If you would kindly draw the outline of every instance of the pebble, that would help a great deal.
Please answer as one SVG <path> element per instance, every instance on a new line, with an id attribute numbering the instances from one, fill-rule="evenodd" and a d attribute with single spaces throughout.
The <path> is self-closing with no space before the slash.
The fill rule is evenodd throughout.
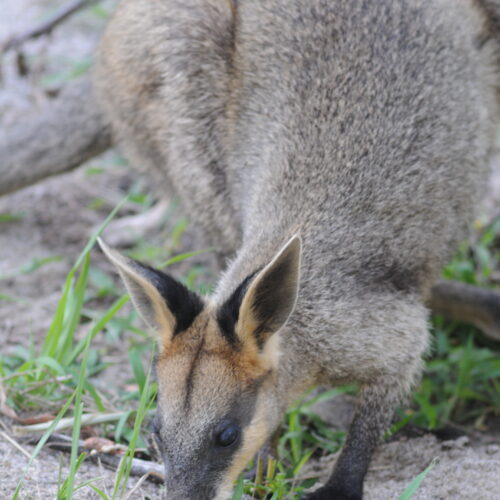
<path id="1" fill-rule="evenodd" d="M 459 449 L 463 448 L 469 444 L 469 440 L 468 436 L 462 436 L 455 440 L 450 440 L 442 442 L 441 447 L 444 450 Z"/>
<path id="2" fill-rule="evenodd" d="M 488 455 L 492 455 L 496 454 L 500 452 L 500 445 L 495 444 L 491 444 L 487 446 L 485 451 Z"/>

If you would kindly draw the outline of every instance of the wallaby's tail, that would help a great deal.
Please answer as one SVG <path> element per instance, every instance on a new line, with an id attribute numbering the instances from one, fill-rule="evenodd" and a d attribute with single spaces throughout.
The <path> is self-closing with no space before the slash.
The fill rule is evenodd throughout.
<path id="1" fill-rule="evenodd" d="M 452 281 L 442 281 L 433 286 L 430 307 L 434 313 L 441 314 L 455 320 L 462 321 L 476 326 L 489 338 L 496 341 L 500 341 L 500 293 L 493 290 L 484 289 L 474 286 Z"/>
<path id="2" fill-rule="evenodd" d="M 36 117 L 30 117 L 0 134 L 0 195 L 5 194 L 35 183 L 43 178 L 62 173 L 75 168 L 85 161 L 106 150 L 111 144 L 110 130 L 101 115 L 93 95 L 90 78 L 85 77 L 69 84 L 51 104 Z"/>
<path id="3" fill-rule="evenodd" d="M 488 27 L 491 34 L 496 39 L 500 42 L 500 0 L 478 0 L 479 5 L 485 12 L 487 16 L 488 20 Z"/>
<path id="4" fill-rule="evenodd" d="M 485 22 L 485 30 L 484 37 L 481 41 L 482 44 L 488 43 L 489 41 L 493 41 L 495 48 L 497 74 L 500 74 L 500 0 L 476 0 L 475 5 L 480 8 L 483 14 Z M 497 79 L 496 86 L 500 94 L 500 77 Z"/>

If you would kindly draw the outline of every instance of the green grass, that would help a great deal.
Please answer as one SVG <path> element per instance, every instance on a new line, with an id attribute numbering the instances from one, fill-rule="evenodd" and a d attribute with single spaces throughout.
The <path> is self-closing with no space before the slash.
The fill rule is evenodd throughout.
<path id="1" fill-rule="evenodd" d="M 238 500 L 245 493 L 260 499 L 270 494 L 270 498 L 278 499 L 302 496 L 306 490 L 314 485 L 317 481 L 316 477 L 301 477 L 301 471 L 311 457 L 317 457 L 338 451 L 343 444 L 345 433 L 330 429 L 319 416 L 312 411 L 313 405 L 346 393 L 354 393 L 355 389 L 352 385 L 326 391 L 314 396 L 308 395 L 287 410 L 277 445 L 278 460 L 271 459 L 266 467 L 260 459 L 249 467 L 256 467 L 256 476 L 254 480 L 240 479 L 232 500 Z"/>
<path id="2" fill-rule="evenodd" d="M 431 471 L 435 464 L 435 459 L 427 468 L 415 477 L 403 492 L 398 498 L 398 500 L 410 500 L 421 484 L 429 472 Z"/>
<path id="3" fill-rule="evenodd" d="M 91 252 L 99 230 L 85 247 L 67 276 L 59 303 L 44 341 L 39 347 L 33 342 L 8 354 L 0 353 L 0 381 L 7 395 L 6 404 L 18 412 L 39 413 L 43 411 L 53 412 L 55 419 L 34 450 L 30 465 L 62 417 L 71 415 L 73 419 L 69 472 L 60 476 L 57 499 L 70 499 L 78 489 L 90 489 L 104 499 L 116 499 L 124 496 L 132 459 L 139 448 L 149 453 L 144 424 L 155 406 L 156 384 L 151 380 L 152 352 L 150 338 L 137 324 L 136 312 L 123 313 L 122 309 L 128 300 L 112 277 L 91 265 Z M 499 348 L 469 326 L 447 322 L 438 317 L 433 320 L 433 352 L 427 361 L 424 376 L 414 395 L 412 406 L 399 410 L 400 420 L 392 430 L 398 430 L 410 422 L 426 429 L 437 429 L 451 423 L 483 429 L 490 416 L 500 416 L 500 363 Z M 343 387 L 305 398 L 287 411 L 277 444 L 278 460 L 255 460 L 255 480 L 239 479 L 232 499 L 238 500 L 245 494 L 268 499 L 300 498 L 318 479 L 302 474 L 308 461 L 335 452 L 343 445 L 344 433 L 331 430 L 311 409 L 316 402 L 354 391 L 354 387 Z M 89 413 L 115 413 L 118 407 L 122 414 L 101 427 L 101 433 L 128 447 L 116 474 L 115 485 L 110 496 L 99 489 L 99 477 L 78 484 L 78 471 L 85 458 L 78 447 L 83 416 Z M 500 235 L 500 219 L 477 229 L 477 240 L 471 245 L 463 245 L 457 255 L 443 271 L 444 277 L 486 287 L 493 285 L 492 278 L 498 268 L 499 256 L 496 246 Z M 104 389 L 98 384 L 99 376 L 110 364 L 103 360 L 103 349 L 123 340 L 124 331 L 128 332 L 128 360 L 133 377 L 127 390 Z M 182 218 L 173 228 L 169 251 L 161 251 L 143 242 L 132 252 L 135 257 L 151 261 L 159 267 L 167 266 L 209 250 L 174 255 L 188 223 Z M 195 266 L 183 279 L 190 288 L 208 290 L 206 269 Z M 409 500 L 433 465 L 432 464 L 408 485 L 399 500 Z M 17 272 L 33 272 L 52 261 L 41 259 L 24 266 Z M 151 201 L 137 190 L 133 202 L 148 207 Z M 21 498 L 26 470 L 22 474 L 13 499 Z M 98 334 L 105 340 L 96 345 L 94 340 Z M 118 207 L 107 218 L 103 226 L 113 217 Z"/>
<path id="4" fill-rule="evenodd" d="M 435 429 L 451 424 L 471 426 L 481 429 L 486 419 L 491 416 L 500 416 L 500 346 L 485 338 L 472 326 L 446 321 L 441 317 L 433 317 L 433 352 L 427 361 L 423 380 L 414 395 L 414 407 L 406 411 L 409 420 L 421 427 Z M 476 228 L 476 241 L 472 244 L 463 244 L 456 256 L 443 271 L 443 277 L 483 287 L 494 287 L 492 280 L 495 271 L 499 268 L 500 256 L 498 245 L 500 234 L 500 218 L 497 218 L 485 226 L 478 224 Z"/>
<path id="5" fill-rule="evenodd" d="M 145 450 L 149 446 L 143 434 L 144 422 L 154 408 L 156 397 L 156 384 L 150 379 L 154 350 L 149 335 L 133 324 L 138 320 L 135 311 L 122 318 L 115 316 L 130 299 L 116 288 L 110 276 L 91 266 L 91 253 L 98 235 L 128 199 L 119 204 L 90 239 L 68 274 L 55 312 L 43 343 L 38 347 L 33 340 L 28 347 L 19 347 L 9 354 L 0 353 L 0 381 L 7 395 L 6 405 L 18 413 L 39 414 L 44 411 L 54 413 L 54 419 L 38 443 L 26 469 L 21 475 L 17 488 L 12 497 L 14 500 L 23 496 L 24 478 L 34 460 L 63 417 L 72 416 L 72 442 L 68 474 L 60 473 L 57 499 L 70 499 L 77 490 L 89 487 L 102 498 L 111 499 L 123 497 L 130 472 L 131 460 L 138 449 Z M 90 413 L 113 414 L 116 404 L 126 410 L 101 430 L 105 435 L 128 446 L 116 474 L 115 485 L 109 497 L 94 484 L 99 478 L 77 484 L 78 471 L 87 454 L 79 452 L 80 434 L 83 416 Z M 103 334 L 110 345 L 121 339 L 124 330 L 134 335 L 129 346 L 128 355 L 133 377 L 130 384 L 137 388 L 119 393 L 106 393 L 94 383 L 108 365 L 101 360 L 100 346 L 92 346 L 97 334 Z M 202 251 L 178 255 L 162 252 L 156 256 L 164 267 L 202 253 Z M 32 272 L 50 261 L 40 260 L 22 268 L 21 272 Z M 186 226 L 184 220 L 175 230 L 174 239 L 177 244 Z M 143 362 L 146 352 L 149 361 L 145 370 Z M 77 334 L 84 328 L 84 337 Z M 101 308 L 96 311 L 95 304 L 100 304 Z M 190 284 L 195 286 L 193 277 Z M 114 400 L 111 408 L 109 400 Z"/>

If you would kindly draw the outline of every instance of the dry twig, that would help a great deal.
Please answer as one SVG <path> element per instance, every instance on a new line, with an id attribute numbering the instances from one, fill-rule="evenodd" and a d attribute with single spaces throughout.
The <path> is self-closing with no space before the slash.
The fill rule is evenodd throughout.
<path id="1" fill-rule="evenodd" d="M 164 469 L 162 465 L 155 462 L 140 459 L 136 458 L 132 458 L 131 463 L 130 476 L 141 477 L 146 476 L 149 480 L 159 483 L 164 483 Z M 99 462 L 108 467 L 115 470 L 119 467 L 125 455 L 107 454 L 90 450 L 84 446 L 84 441 L 78 440 L 78 454 L 84 453 L 88 453 L 87 458 L 99 464 Z M 47 441 L 47 446 L 51 449 L 70 453 L 72 444 L 72 439 L 68 436 L 57 434 L 52 434 Z M 36 444 L 39 440 L 31 438 L 29 444 Z"/>
<path id="2" fill-rule="evenodd" d="M 6 433 L 2 431 L 0 431 L 0 435 L 8 442 L 21 452 L 29 459 L 31 459 L 31 454 L 25 450 L 22 446 L 13 439 Z"/>
<path id="3" fill-rule="evenodd" d="M 45 21 L 41 22 L 30 29 L 22 33 L 12 35 L 0 45 L 0 53 L 4 53 L 8 51 L 17 49 L 25 42 L 30 39 L 34 39 L 51 33 L 55 27 L 79 10 L 97 1 L 98 0 L 72 0 L 64 5 L 49 18 Z"/>
<path id="4" fill-rule="evenodd" d="M 84 414 L 81 418 L 81 426 L 87 425 L 98 424 L 117 421 L 129 412 L 114 412 L 116 413 L 100 414 Z M 25 426 L 14 426 L 13 429 L 14 434 L 19 437 L 35 433 L 42 433 L 49 429 L 53 421 L 53 420 L 42 423 Z M 61 418 L 54 430 L 55 431 L 74 427 L 75 421 L 74 417 L 68 417 L 66 418 Z"/>

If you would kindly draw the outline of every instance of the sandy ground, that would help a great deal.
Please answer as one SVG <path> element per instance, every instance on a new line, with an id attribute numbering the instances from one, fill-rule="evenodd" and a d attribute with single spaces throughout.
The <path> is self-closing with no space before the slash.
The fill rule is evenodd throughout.
<path id="1" fill-rule="evenodd" d="M 396 500 L 414 478 L 435 460 L 435 464 L 412 499 L 419 500 L 500 500 L 500 432 L 493 431 L 489 434 L 474 433 L 470 436 L 463 435 L 454 440 L 443 441 L 430 434 L 410 438 L 401 433 L 393 437 L 391 441 L 381 445 L 374 455 L 365 482 L 365 500 Z M 343 396 L 313 409 L 334 428 L 346 429 L 351 418 L 355 403 L 352 397 Z M 326 480 L 336 458 L 334 454 L 306 466 L 302 473 L 307 476 L 319 474 L 321 480 Z"/>
<path id="2" fill-rule="evenodd" d="M 21 343 L 26 345 L 31 334 L 37 344 L 43 337 L 54 311 L 65 275 L 83 246 L 89 233 L 121 197 L 135 177 L 127 168 L 114 167 L 113 154 L 108 154 L 69 174 L 54 178 L 0 199 L 0 213 L 23 214 L 21 220 L 0 223 L 0 275 L 11 274 L 33 259 L 58 256 L 61 260 L 46 265 L 31 273 L 0 280 L 0 293 L 9 296 L 11 300 L 0 300 L 0 349 L 6 353 Z M 436 457 L 437 463 L 414 498 L 420 500 L 500 500 L 500 436 L 486 433 L 450 442 L 438 441 L 432 434 L 412 439 L 403 437 L 381 446 L 372 463 L 366 482 L 366 500 L 395 500 L 408 483 Z M 87 14 L 77 16 L 55 32 L 50 41 L 42 40 L 26 45 L 27 58 L 35 65 L 41 54 L 46 52 L 47 72 L 62 70 L 73 60 L 90 56 L 103 22 Z M 3 81 L 0 88 L 0 123 L 7 124 L 45 101 L 36 82 L 19 78 L 14 71 L 13 57 L 9 56 L 2 62 Z M 19 497 L 25 499 L 54 499 L 60 468 L 67 469 L 68 455 L 44 450 L 26 475 L 26 486 Z M 0 18 L 0 40 L 13 31 L 20 31 L 60 2 L 49 0 L 2 0 L 2 14 Z M 0 434 L 0 498 L 10 498 L 27 463 L 27 457 Z M 108 493 L 112 490 L 114 472 L 90 463 L 83 463 L 77 478 L 78 483 L 91 478 L 101 478 L 94 484 Z M 334 427 L 346 428 L 353 402 L 344 400 L 336 405 L 319 409 Z M 161 488 L 147 482 L 134 489 L 138 479 L 134 478 L 129 481 L 128 495 L 132 498 L 161 498 Z M 122 360 L 118 367 L 124 380 L 129 372 L 125 344 L 111 348 L 106 354 Z M 326 477 L 335 457 L 328 457 L 308 466 L 307 472 Z M 496 196 L 490 199 L 490 209 L 499 205 L 500 178 L 497 174 L 492 182 Z M 107 166 L 98 177 L 88 175 L 88 166 Z M 98 498 L 86 487 L 75 498 Z M 102 258 L 95 252 L 93 264 L 107 268 Z M 2 417 L 0 430 L 9 431 L 11 422 Z M 97 198 L 103 201 L 99 209 L 89 208 Z M 189 234 L 183 244 L 186 249 L 193 249 Z M 21 444 L 29 454 L 33 451 L 32 446 Z M 117 371 L 103 376 L 113 379 Z"/>

